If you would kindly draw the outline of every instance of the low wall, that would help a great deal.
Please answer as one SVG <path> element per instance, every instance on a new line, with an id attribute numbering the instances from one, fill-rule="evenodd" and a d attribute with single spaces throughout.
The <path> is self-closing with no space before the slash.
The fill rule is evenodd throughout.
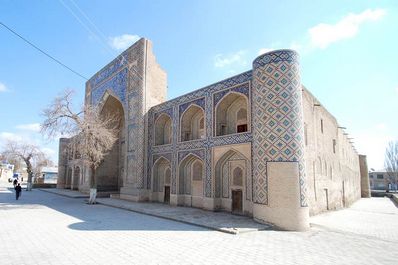
<path id="1" fill-rule="evenodd" d="M 33 188 L 56 188 L 56 184 L 42 183 L 34 183 L 32 187 Z"/>
<path id="2" fill-rule="evenodd" d="M 398 206 L 398 194 L 393 194 L 391 198 Z"/>

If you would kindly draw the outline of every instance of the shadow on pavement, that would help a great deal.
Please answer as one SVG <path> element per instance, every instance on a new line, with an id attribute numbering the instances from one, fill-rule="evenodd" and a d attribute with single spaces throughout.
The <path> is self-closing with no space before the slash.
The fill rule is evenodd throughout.
<path id="1" fill-rule="evenodd" d="M 67 226 L 74 230 L 100 231 L 113 230 L 125 231 L 123 230 L 156 231 L 208 231 L 208 229 L 167 220 L 155 217 L 145 215 L 105 206 L 99 204 L 93 205 L 89 205 L 85 203 L 84 199 L 73 199 L 37 190 L 27 191 L 23 190 L 20 200 L 15 200 L 15 190 L 11 187 L 5 188 L 0 186 L 0 211 L 21 210 L 31 211 L 43 209 L 45 207 L 50 208 L 62 214 L 78 219 L 78 221 L 72 219 L 72 223 Z"/>

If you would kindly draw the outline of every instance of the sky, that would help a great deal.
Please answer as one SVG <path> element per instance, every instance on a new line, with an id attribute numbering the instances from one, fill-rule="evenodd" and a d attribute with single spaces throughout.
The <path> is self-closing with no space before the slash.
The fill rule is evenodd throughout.
<path id="1" fill-rule="evenodd" d="M 88 79 L 141 36 L 152 40 L 157 60 L 168 75 L 168 98 L 171 99 L 250 69 L 253 61 L 260 54 L 274 49 L 287 48 L 297 50 L 300 54 L 302 82 L 338 120 L 340 126 L 345 127 L 359 153 L 367 155 L 369 168 L 382 169 L 385 148 L 389 140 L 398 140 L 397 104 L 398 100 L 398 1 L 392 0 L 346 0 L 324 1 L 302 0 L 259 1 L 213 0 L 189 1 L 128 1 L 116 0 L 110 1 L 44 0 L 38 1 L 0 0 L 0 21 L 46 52 Z M 9 138 L 38 144 L 55 162 L 58 156 L 58 140 L 47 140 L 39 134 L 40 123 L 44 120 L 41 112 L 56 96 L 67 88 L 75 90 L 75 109 L 82 105 L 86 80 L 57 64 L 27 44 L 0 25 L 0 148 Z"/>

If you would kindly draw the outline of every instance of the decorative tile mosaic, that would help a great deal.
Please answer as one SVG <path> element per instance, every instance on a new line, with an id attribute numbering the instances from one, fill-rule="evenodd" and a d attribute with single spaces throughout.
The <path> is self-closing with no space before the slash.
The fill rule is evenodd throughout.
<path id="1" fill-rule="evenodd" d="M 221 91 L 213 94 L 214 106 L 216 106 L 221 99 L 227 94 L 230 92 L 236 92 L 240 93 L 244 95 L 249 99 L 249 97 L 250 83 L 248 82 L 246 83 L 244 83 Z"/>
<path id="2" fill-rule="evenodd" d="M 179 107 L 179 117 L 180 119 L 185 110 L 189 108 L 192 104 L 196 105 L 200 107 L 204 110 L 205 108 L 205 98 L 201 98 L 185 103 L 181 104 Z"/>
<path id="3" fill-rule="evenodd" d="M 194 150 L 202 149 L 203 155 L 201 155 L 205 163 L 205 171 L 204 192 L 206 197 L 212 197 L 212 192 L 211 148 L 215 146 L 221 145 L 241 143 L 252 141 L 251 133 L 246 133 L 216 137 L 212 137 L 212 117 L 214 108 L 213 101 L 213 94 L 223 90 L 231 91 L 231 89 L 249 96 L 250 90 L 251 71 L 249 71 L 230 78 L 177 98 L 158 105 L 151 108 L 148 114 L 149 119 L 151 122 L 148 126 L 149 144 L 148 161 L 151 161 L 150 156 L 168 152 L 172 152 L 175 157 L 173 160 L 171 182 L 172 182 L 171 193 L 176 195 L 176 177 L 178 169 L 178 165 L 181 160 L 177 155 L 181 153 L 188 154 Z M 206 128 L 206 138 L 190 141 L 182 142 L 178 142 L 179 122 L 180 115 L 192 104 L 196 104 L 205 110 Z M 153 122 L 163 111 L 172 114 L 173 137 L 172 144 L 157 146 L 153 146 Z M 146 175 L 151 176 L 151 170 L 152 164 L 149 162 Z M 147 187 L 150 188 L 150 177 L 147 180 Z"/>
<path id="4" fill-rule="evenodd" d="M 300 165 L 300 186 L 301 206 L 307 206 L 305 193 L 306 193 L 304 169 L 303 138 L 303 120 L 301 91 L 298 60 L 298 56 L 294 51 L 283 50 L 270 53 L 258 58 L 253 64 L 254 68 L 254 75 L 252 95 L 254 99 L 252 112 L 253 130 L 253 162 L 254 196 L 253 200 L 258 203 L 264 204 L 268 204 L 267 181 L 267 161 L 298 161 Z"/>
<path id="5" fill-rule="evenodd" d="M 94 105 L 97 105 L 98 103 L 102 98 L 104 94 L 108 89 L 112 91 L 114 95 L 116 95 L 121 102 L 125 105 L 126 101 L 127 79 L 127 68 L 124 68 L 109 79 L 95 87 L 91 86 L 91 98 L 92 102 L 90 102 Z"/>
<path id="6" fill-rule="evenodd" d="M 203 149 L 197 149 L 195 150 L 186 150 L 178 152 L 178 164 L 180 164 L 182 160 L 190 154 L 192 154 L 196 156 L 202 160 L 203 161 L 204 161 L 205 155 L 205 150 Z"/>

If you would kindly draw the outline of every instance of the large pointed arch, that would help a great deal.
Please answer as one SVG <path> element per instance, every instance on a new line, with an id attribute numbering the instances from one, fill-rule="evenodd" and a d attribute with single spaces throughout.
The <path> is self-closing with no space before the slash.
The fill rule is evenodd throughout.
<path id="1" fill-rule="evenodd" d="M 100 115 L 104 116 L 111 115 L 115 115 L 117 118 L 117 130 L 118 140 L 114 144 L 112 148 L 105 156 L 103 161 L 96 171 L 97 183 L 97 187 L 98 191 L 111 192 L 119 191 L 120 187 L 123 186 L 121 173 L 124 167 L 124 157 L 123 152 L 125 141 L 125 114 L 122 102 L 108 91 L 104 95 L 99 105 Z"/>

